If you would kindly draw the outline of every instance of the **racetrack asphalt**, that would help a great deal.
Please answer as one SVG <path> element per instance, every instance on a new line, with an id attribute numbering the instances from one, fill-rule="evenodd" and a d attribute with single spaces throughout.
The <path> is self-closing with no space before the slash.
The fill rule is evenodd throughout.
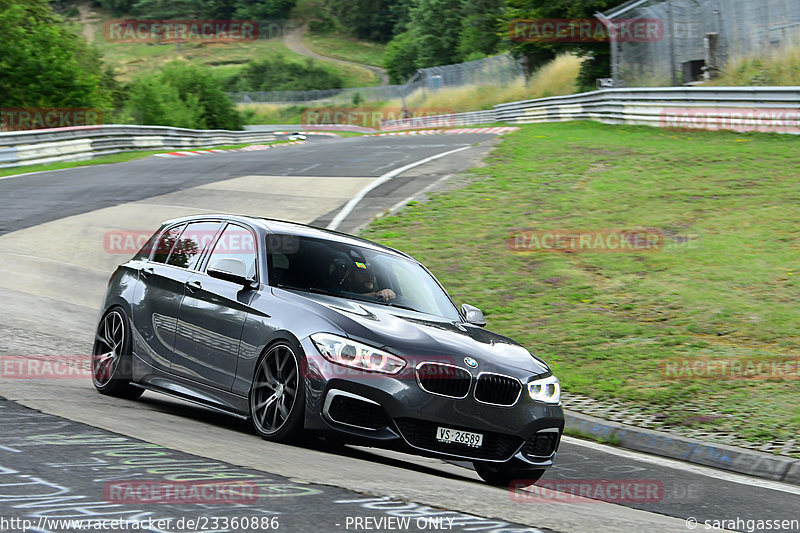
<path id="1" fill-rule="evenodd" d="M 231 211 L 242 205 L 248 214 L 289 218 L 325 226 L 351 196 L 375 178 L 415 161 L 461 147 L 473 148 L 416 168 L 376 188 L 364 199 L 338 229 L 349 232 L 412 195 L 468 168 L 486 154 L 495 138 L 487 134 L 417 137 L 310 137 L 308 144 L 260 152 L 238 152 L 169 159 L 150 158 L 124 163 L 0 178 L 0 350 L 1 356 L 88 354 L 102 287 L 114 266 L 127 258 L 108 254 L 99 241 L 103 231 L 158 220 L 162 213 L 181 215 L 192 209 Z M 503 529 L 524 526 L 562 531 L 686 531 L 685 519 L 693 517 L 700 521 L 726 519 L 800 519 L 800 488 L 565 438 L 555 467 L 543 479 L 574 482 L 610 479 L 656 482 L 665 489 L 654 501 L 613 503 L 514 502 L 505 491 L 480 484 L 474 472 L 462 466 L 390 452 L 351 447 L 331 454 L 319 449 L 276 445 L 260 441 L 238 421 L 147 392 L 139 403 L 99 397 L 85 380 L 24 381 L 0 379 L 0 395 L 14 401 L 1 402 L 8 420 L 29 416 L 21 405 L 41 410 L 62 436 L 110 432 L 119 437 L 158 445 L 181 461 L 185 454 L 220 462 L 235 471 L 281 478 L 279 484 L 303 484 L 327 496 L 284 498 L 279 506 L 259 507 L 290 515 L 284 531 L 337 530 L 355 530 L 338 521 L 349 511 L 358 516 L 384 517 L 391 504 L 348 511 L 334 499 L 350 498 L 354 490 L 368 498 L 389 498 L 398 505 L 423 505 L 504 521 Z M 72 494 L 99 497 L 89 486 L 100 478 L 91 467 L 93 447 L 71 447 L 40 439 L 37 446 L 25 447 L 20 442 L 37 442 L 39 420 L 4 431 L 0 443 L 0 466 L 18 473 L 68 485 Z M 22 516 L 29 512 L 3 496 L 0 490 L 0 516 Z M 62 455 L 65 463 L 85 465 L 60 472 L 54 465 Z M 479 529 L 465 521 L 464 531 L 491 531 L 498 528 Z M 194 506 L 184 516 L 211 513 Z"/>

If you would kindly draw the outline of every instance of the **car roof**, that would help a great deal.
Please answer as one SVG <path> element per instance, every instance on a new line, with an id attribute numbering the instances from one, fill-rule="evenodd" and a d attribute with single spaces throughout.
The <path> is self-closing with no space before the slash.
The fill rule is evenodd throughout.
<path id="1" fill-rule="evenodd" d="M 254 226 L 258 226 L 270 233 L 306 237 L 332 241 L 358 246 L 399 256 L 416 261 L 411 256 L 393 248 L 359 237 L 336 231 L 316 227 L 295 222 L 263 217 L 256 217 L 243 215 L 219 214 L 212 213 L 208 214 L 193 215 L 172 219 L 164 222 L 164 225 L 206 220 L 210 219 L 242 222 Z"/>

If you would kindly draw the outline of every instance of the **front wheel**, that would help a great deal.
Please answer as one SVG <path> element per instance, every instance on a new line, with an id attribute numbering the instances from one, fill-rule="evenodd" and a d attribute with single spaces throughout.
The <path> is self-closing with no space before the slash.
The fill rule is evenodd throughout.
<path id="1" fill-rule="evenodd" d="M 122 308 L 113 308 L 104 315 L 99 324 L 95 338 L 92 360 L 92 377 L 94 386 L 100 393 L 123 398 L 135 399 L 142 395 L 143 389 L 131 385 L 132 368 L 131 329 L 129 321 Z"/>
<path id="2" fill-rule="evenodd" d="M 514 482 L 519 483 L 523 482 L 528 485 L 533 485 L 544 475 L 545 470 L 540 469 L 534 470 L 521 468 L 513 459 L 507 463 L 489 463 L 477 461 L 473 463 L 476 471 L 481 478 L 489 484 L 497 486 L 508 487 Z"/>
<path id="3" fill-rule="evenodd" d="M 270 347 L 258 363 L 250 393 L 249 402 L 250 417 L 255 431 L 266 440 L 277 442 L 287 442 L 297 440 L 301 435 L 303 427 L 303 416 L 305 400 L 300 369 L 299 349 L 287 342 L 282 341 Z"/>

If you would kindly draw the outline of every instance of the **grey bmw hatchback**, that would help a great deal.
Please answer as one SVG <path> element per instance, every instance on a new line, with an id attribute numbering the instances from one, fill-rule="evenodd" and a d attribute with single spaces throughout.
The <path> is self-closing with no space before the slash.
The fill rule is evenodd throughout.
<path id="1" fill-rule="evenodd" d="M 472 461 L 478 474 L 489 483 L 506 484 L 516 479 L 537 480 L 554 461 L 564 426 L 559 383 L 546 363 L 509 338 L 487 331 L 481 310 L 465 304 L 459 309 L 435 277 L 419 262 L 399 251 L 353 236 L 289 222 L 243 216 L 203 215 L 166 221 L 133 258 L 119 267 L 110 279 L 94 343 L 92 366 L 94 386 L 103 394 L 135 399 L 147 390 L 174 396 L 250 421 L 257 434 L 268 440 L 286 442 L 308 434 L 323 434 L 340 441 L 394 448 L 421 455 Z"/>

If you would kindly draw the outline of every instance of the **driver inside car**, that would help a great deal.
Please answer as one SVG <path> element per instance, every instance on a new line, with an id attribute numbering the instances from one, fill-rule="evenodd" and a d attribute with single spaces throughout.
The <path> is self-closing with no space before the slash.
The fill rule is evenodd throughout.
<path id="1" fill-rule="evenodd" d="M 361 294 L 365 296 L 373 296 L 385 302 L 390 300 L 396 298 L 396 294 L 392 289 L 388 288 L 377 290 L 377 278 L 375 272 L 368 263 L 356 261 L 355 266 L 351 274 L 352 278 L 352 284 L 353 291 Z"/>
<path id="2" fill-rule="evenodd" d="M 384 302 L 391 300 L 396 298 L 396 294 L 392 289 L 388 288 L 378 289 L 378 284 L 375 270 L 369 262 L 362 258 L 359 257 L 355 258 L 351 258 L 345 268 L 345 272 L 339 284 L 346 291 L 359 294 L 363 296 L 374 297 Z"/>

